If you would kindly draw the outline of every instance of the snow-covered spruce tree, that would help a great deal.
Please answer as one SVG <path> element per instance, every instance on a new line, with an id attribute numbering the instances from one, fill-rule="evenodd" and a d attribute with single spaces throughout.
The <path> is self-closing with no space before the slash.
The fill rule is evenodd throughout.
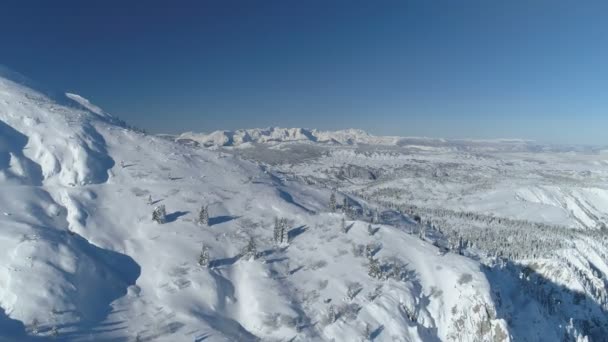
<path id="1" fill-rule="evenodd" d="M 153 199 L 152 201 L 152 197 L 153 196 L 149 195 L 147 200 L 147 204 L 150 205 L 152 205 Z"/>
<path id="2" fill-rule="evenodd" d="M 209 206 L 206 205 L 202 206 L 199 212 L 198 219 L 197 221 L 199 225 L 206 226 L 208 226 L 209 222 L 209 216 L 208 207 Z"/>
<path id="3" fill-rule="evenodd" d="M 275 217 L 274 229 L 273 236 L 274 241 L 278 244 L 282 244 L 287 242 L 288 237 L 286 233 L 287 224 L 287 220 L 288 219 Z"/>
<path id="4" fill-rule="evenodd" d="M 335 306 L 332 304 L 330 304 L 327 314 L 327 320 L 328 324 L 331 324 L 337 321 L 338 315 L 336 311 Z"/>
<path id="5" fill-rule="evenodd" d="M 367 228 L 367 231 L 369 236 L 373 236 L 375 232 L 371 224 L 369 224 Z"/>
<path id="6" fill-rule="evenodd" d="M 256 259 L 258 255 L 257 250 L 257 246 L 253 237 L 250 237 L 248 242 L 244 249 L 243 250 L 243 257 L 248 260 L 254 260 Z"/>
<path id="7" fill-rule="evenodd" d="M 376 259 L 372 257 L 367 260 L 369 261 L 368 268 L 368 275 L 373 278 L 380 279 L 381 279 L 383 275 L 381 267 L 377 259 Z"/>
<path id="8" fill-rule="evenodd" d="M 371 327 L 370 326 L 368 323 L 366 323 L 364 328 L 363 337 L 362 341 L 371 341 L 372 339 Z"/>
<path id="9" fill-rule="evenodd" d="M 329 203 L 329 208 L 331 212 L 335 212 L 337 208 L 337 204 L 336 199 L 335 192 L 332 192 L 330 196 Z"/>
<path id="10" fill-rule="evenodd" d="M 423 241 L 426 235 L 426 229 L 424 224 L 419 224 L 419 238 Z"/>
<path id="11" fill-rule="evenodd" d="M 273 239 L 275 242 L 276 243 L 280 243 L 280 225 L 279 218 L 275 216 L 274 220 Z"/>
<path id="12" fill-rule="evenodd" d="M 373 257 L 376 251 L 376 245 L 372 243 L 368 243 L 365 247 L 365 254 L 368 259 L 374 258 Z"/>
<path id="13" fill-rule="evenodd" d="M 341 223 L 341 230 L 343 233 L 347 233 L 348 232 L 348 228 L 346 224 L 345 218 L 343 217 L 342 216 Z"/>
<path id="14" fill-rule="evenodd" d="M 210 263 L 210 257 L 209 248 L 205 245 L 203 243 L 202 248 L 199 256 L 198 263 L 199 265 L 203 267 L 208 267 Z"/>
<path id="15" fill-rule="evenodd" d="M 349 283 L 347 287 L 347 298 L 352 301 L 362 289 L 362 287 L 360 283 L 356 282 L 351 282 L 353 283 Z"/>
<path id="16" fill-rule="evenodd" d="M 166 213 L 165 206 L 161 205 L 154 208 L 152 216 L 152 220 L 160 224 L 162 224 L 166 222 Z"/>
<path id="17" fill-rule="evenodd" d="M 349 202 L 347 197 L 345 197 L 343 198 L 342 211 L 343 213 L 347 213 L 349 210 Z"/>

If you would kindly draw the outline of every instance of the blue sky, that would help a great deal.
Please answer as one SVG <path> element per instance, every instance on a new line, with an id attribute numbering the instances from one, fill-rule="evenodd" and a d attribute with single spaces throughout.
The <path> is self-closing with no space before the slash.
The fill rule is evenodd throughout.
<path id="1" fill-rule="evenodd" d="M 608 1 L 340 1 L 295 0 L 239 1 L 21 1 L 4 1 L 0 13 L 0 63 L 51 87 L 79 93 L 113 114 L 153 132 L 205 131 L 268 126 L 299 126 L 324 129 L 361 128 L 376 134 L 480 138 L 517 137 L 557 143 L 608 144 Z"/>

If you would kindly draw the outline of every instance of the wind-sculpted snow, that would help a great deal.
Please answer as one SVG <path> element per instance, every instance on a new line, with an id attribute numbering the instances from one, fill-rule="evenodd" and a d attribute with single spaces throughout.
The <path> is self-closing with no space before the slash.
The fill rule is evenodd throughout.
<path id="1" fill-rule="evenodd" d="M 107 153 L 104 140 L 94 126 L 96 119 L 92 113 L 60 105 L 44 95 L 14 82 L 0 78 L 0 128 L 12 145 L 12 149 L 19 147 L 22 151 L 10 151 L 16 158 L 15 164 L 8 171 L 14 174 L 19 172 L 19 164 L 28 163 L 27 170 L 41 168 L 43 180 L 35 180 L 48 184 L 55 183 L 72 186 L 76 185 L 105 182 L 108 178 L 108 171 L 115 163 Z"/>

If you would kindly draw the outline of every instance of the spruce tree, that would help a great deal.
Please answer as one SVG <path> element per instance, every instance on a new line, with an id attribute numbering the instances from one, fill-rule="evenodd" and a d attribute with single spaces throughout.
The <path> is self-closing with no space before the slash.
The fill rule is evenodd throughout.
<path id="1" fill-rule="evenodd" d="M 344 197 L 343 200 L 342 209 L 343 213 L 347 213 L 349 208 L 349 202 L 347 197 Z"/>
<path id="2" fill-rule="evenodd" d="M 343 217 L 342 216 L 341 223 L 341 230 L 343 233 L 347 233 L 348 232 L 348 228 L 346 224 L 345 218 Z"/>
<path id="3" fill-rule="evenodd" d="M 328 313 L 327 318 L 329 324 L 336 322 L 337 318 L 337 313 L 334 305 L 332 304 L 331 304 L 328 309 Z"/>
<path id="4" fill-rule="evenodd" d="M 367 228 L 368 234 L 369 236 L 373 236 L 374 234 L 375 233 L 373 228 L 371 224 L 370 225 L 369 223 Z"/>
<path id="5" fill-rule="evenodd" d="M 243 251 L 243 257 L 249 260 L 254 259 L 256 259 L 258 255 L 257 250 L 257 246 L 253 237 L 250 237 L 248 243 L 245 247 Z"/>
<path id="6" fill-rule="evenodd" d="M 162 224 L 166 222 L 166 213 L 165 206 L 161 205 L 154 208 L 152 216 L 152 220 L 160 224 Z"/>
<path id="7" fill-rule="evenodd" d="M 198 223 L 203 226 L 208 226 L 209 222 L 209 216 L 208 207 L 209 206 L 206 205 L 202 206 L 199 212 Z"/>
<path id="8" fill-rule="evenodd" d="M 330 196 L 329 203 L 329 208 L 331 212 L 335 212 L 337 207 L 335 192 L 332 192 Z"/>
<path id="9" fill-rule="evenodd" d="M 379 214 L 377 209 L 375 209 L 372 216 L 372 223 L 378 223 L 379 218 Z"/>
<path id="10" fill-rule="evenodd" d="M 210 263 L 210 259 L 209 248 L 205 245 L 203 243 L 202 247 L 201 252 L 199 256 L 198 264 L 203 267 L 208 267 Z"/>
<path id="11" fill-rule="evenodd" d="M 279 218 L 275 217 L 274 235 L 273 236 L 275 242 L 279 244 L 281 244 L 285 242 L 287 242 L 287 236 L 285 232 L 287 225 L 287 220 L 284 218 Z"/>
<path id="12" fill-rule="evenodd" d="M 382 270 L 380 265 L 377 259 L 371 257 L 367 260 L 369 260 L 368 269 L 368 275 L 373 278 L 380 279 L 382 278 Z"/>

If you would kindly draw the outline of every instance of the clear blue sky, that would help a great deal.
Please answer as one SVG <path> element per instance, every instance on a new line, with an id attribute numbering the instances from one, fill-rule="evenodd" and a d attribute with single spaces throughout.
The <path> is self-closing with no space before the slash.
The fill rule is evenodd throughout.
<path id="1" fill-rule="evenodd" d="M 160 1 L 6 1 L 0 7 L 0 63 L 51 87 L 79 93 L 114 114 L 152 132 L 206 131 L 249 127 L 294 126 L 328 129 L 356 127 L 378 134 L 481 138 L 518 137 L 550 142 L 608 144 L 608 1 L 405 1 L 275 0 Z"/>

